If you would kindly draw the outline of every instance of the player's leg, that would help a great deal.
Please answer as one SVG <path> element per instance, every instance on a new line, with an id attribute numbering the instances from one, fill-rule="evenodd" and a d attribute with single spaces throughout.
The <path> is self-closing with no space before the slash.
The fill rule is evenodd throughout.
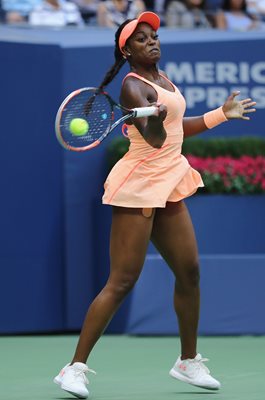
<path id="1" fill-rule="evenodd" d="M 138 278 L 142 269 L 149 240 L 152 228 L 153 216 L 147 218 L 143 216 L 141 209 L 129 209 L 118 207 L 113 207 L 113 214 L 110 241 L 110 274 L 107 282 L 105 286 L 92 303 L 87 313 L 83 326 L 73 362 L 80 361 L 85 363 L 89 354 L 96 342 L 107 326 L 119 306 L 127 294 L 132 289 Z"/>
<path id="2" fill-rule="evenodd" d="M 141 209 L 129 209 L 118 207 L 113 207 L 113 214 L 110 241 L 110 274 L 105 286 L 92 303 L 89 308 L 83 325 L 74 357 L 70 366 L 68 364 L 54 380 L 63 389 L 80 398 L 86 398 L 89 393 L 86 387 L 87 383 L 86 374 L 89 370 L 85 363 L 90 353 L 97 341 L 104 331 L 116 311 L 128 293 L 133 287 L 139 276 L 142 269 L 149 240 L 151 235 L 154 213 L 148 217 L 144 216 Z"/>
<path id="3" fill-rule="evenodd" d="M 194 358 L 196 355 L 196 347 L 200 300 L 198 254 L 196 241 L 192 223 L 187 209 L 183 201 L 176 203 L 167 203 L 166 209 L 157 209 L 154 221 L 152 233 L 152 241 L 173 272 L 176 279 L 174 295 L 174 306 L 178 319 L 182 353 L 182 358 Z"/>
<path id="4" fill-rule="evenodd" d="M 157 209 L 154 220 L 151 238 L 156 247 L 175 275 L 174 306 L 178 319 L 181 344 L 181 355 L 170 372 L 171 376 L 186 382 L 209 389 L 219 389 L 220 383 L 210 375 L 209 371 L 203 363 L 204 359 L 197 352 L 197 333 L 199 317 L 200 298 L 198 253 L 196 240 L 192 223 L 187 209 L 183 201 L 176 203 L 167 203 L 166 209 Z"/>

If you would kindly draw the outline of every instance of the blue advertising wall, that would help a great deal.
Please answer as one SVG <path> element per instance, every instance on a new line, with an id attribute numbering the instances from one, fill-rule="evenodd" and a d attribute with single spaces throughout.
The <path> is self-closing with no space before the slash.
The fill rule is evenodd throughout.
<path id="1" fill-rule="evenodd" d="M 0 333 L 68 331 L 80 329 L 87 307 L 102 287 L 108 275 L 108 238 L 111 219 L 111 209 L 100 204 L 106 172 L 106 149 L 112 139 L 86 154 L 75 154 L 61 149 L 54 136 L 54 120 L 59 104 L 70 91 L 82 86 L 97 86 L 113 60 L 113 31 L 101 29 L 67 30 L 46 30 L 0 27 L 1 136 L 2 140 L 0 164 L 2 187 L 0 201 L 1 208 L 0 259 L 1 276 L 0 283 Z M 234 121 L 217 128 L 214 135 L 264 135 L 265 82 L 264 37 L 256 33 L 239 33 L 231 34 L 216 32 L 187 32 L 161 30 L 160 36 L 163 48 L 161 67 L 182 90 L 187 100 L 187 115 L 197 115 L 220 105 L 231 90 L 240 89 L 243 97 L 251 95 L 257 102 L 257 112 L 251 122 Z M 259 309 L 265 299 L 261 284 L 265 274 L 263 229 L 264 207 L 258 210 L 252 199 L 248 198 L 244 210 L 254 209 L 256 225 L 251 238 L 247 242 L 245 232 L 253 218 L 241 218 L 242 226 L 236 243 L 222 247 L 220 243 L 232 243 L 227 238 L 227 222 L 218 221 L 218 236 L 206 245 L 207 225 L 212 234 L 214 227 L 202 223 L 200 216 L 209 212 L 209 205 L 197 205 L 195 196 L 187 201 L 193 218 L 199 242 L 202 270 L 202 286 L 204 295 L 202 308 L 201 333 L 265 333 L 264 321 L 258 320 Z M 143 274 L 138 284 L 108 328 L 108 332 L 149 333 L 173 333 L 178 331 L 172 319 L 171 300 L 163 293 L 172 282 L 164 263 L 150 246 Z M 239 301 L 235 303 L 233 313 L 228 305 L 234 298 L 234 288 L 228 290 L 227 281 L 232 267 L 234 279 L 242 272 L 240 299 L 248 285 L 248 264 L 254 269 L 256 281 L 250 287 L 254 294 L 250 297 L 256 306 L 257 314 L 241 313 Z M 213 321 L 207 306 L 212 299 L 211 286 L 215 274 L 219 276 L 218 285 L 220 292 L 226 290 L 226 302 L 218 305 L 220 321 Z M 127 70 L 125 68 L 107 89 L 117 100 L 122 79 Z M 160 282 L 161 295 L 152 297 L 152 302 L 147 304 L 144 294 L 149 291 L 147 282 L 153 282 L 152 290 Z M 140 311 L 150 316 L 142 319 Z M 157 275 L 153 274 L 152 268 L 157 268 Z M 155 327 L 151 321 L 156 314 Z M 121 134 L 117 128 L 115 135 Z"/>
<path id="2" fill-rule="evenodd" d="M 20 43 L 0 43 L 1 135 L 2 139 L 0 163 L 1 179 L 1 194 L 0 198 L 1 210 L 0 261 L 0 332 L 35 331 L 61 329 L 63 322 L 63 264 L 64 260 L 63 221 L 63 153 L 55 146 L 51 131 L 55 104 L 60 101 L 60 91 L 61 83 L 58 79 L 60 71 L 60 56 L 56 48 L 48 45 L 43 47 Z M 51 87 L 53 92 L 51 102 Z"/>

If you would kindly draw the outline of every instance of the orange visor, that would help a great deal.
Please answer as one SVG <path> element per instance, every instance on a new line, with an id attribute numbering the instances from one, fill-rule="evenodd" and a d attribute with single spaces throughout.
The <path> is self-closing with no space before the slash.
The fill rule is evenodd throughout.
<path id="1" fill-rule="evenodd" d="M 119 39 L 119 47 L 121 52 L 123 53 L 122 49 L 125 45 L 128 38 L 132 35 L 136 28 L 139 23 L 146 23 L 150 25 L 156 32 L 159 27 L 160 27 L 160 19 L 158 15 L 152 12 L 142 12 L 137 19 L 135 19 L 127 24 L 122 30 Z"/>

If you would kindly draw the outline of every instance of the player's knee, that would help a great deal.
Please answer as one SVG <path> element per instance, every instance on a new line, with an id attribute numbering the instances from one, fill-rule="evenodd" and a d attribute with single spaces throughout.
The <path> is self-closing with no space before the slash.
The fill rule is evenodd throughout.
<path id="1" fill-rule="evenodd" d="M 119 283 L 118 287 L 118 291 L 125 294 L 125 295 L 132 290 L 137 280 L 137 277 L 133 276 L 128 276 L 130 277 L 127 277 Z"/>
<path id="2" fill-rule="evenodd" d="M 188 264 L 187 264 L 182 273 L 181 276 L 177 277 L 176 282 L 176 288 L 179 289 L 186 291 L 192 289 L 196 288 L 199 286 L 200 278 L 200 274 L 199 265 L 198 261 L 194 261 Z"/>
<path id="3" fill-rule="evenodd" d="M 198 287 L 199 285 L 200 279 L 200 275 L 199 264 L 200 263 L 196 262 L 191 265 L 191 266 L 188 270 L 188 274 L 190 285 L 194 287 Z"/>
<path id="4" fill-rule="evenodd" d="M 129 275 L 126 276 L 121 278 L 116 282 L 111 285 L 113 295 L 118 302 L 122 300 L 133 288 L 136 282 L 137 282 L 138 276 L 133 275 L 127 276 Z"/>

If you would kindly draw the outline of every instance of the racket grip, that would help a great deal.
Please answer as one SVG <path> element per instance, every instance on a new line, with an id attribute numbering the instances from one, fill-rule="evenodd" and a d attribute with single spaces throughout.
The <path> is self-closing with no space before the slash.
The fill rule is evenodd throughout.
<path id="1" fill-rule="evenodd" d="M 146 117 L 151 116 L 157 114 L 157 109 L 159 109 L 155 106 L 149 106 L 151 107 L 146 107 L 134 108 L 133 110 L 135 114 L 134 115 L 135 118 Z"/>

